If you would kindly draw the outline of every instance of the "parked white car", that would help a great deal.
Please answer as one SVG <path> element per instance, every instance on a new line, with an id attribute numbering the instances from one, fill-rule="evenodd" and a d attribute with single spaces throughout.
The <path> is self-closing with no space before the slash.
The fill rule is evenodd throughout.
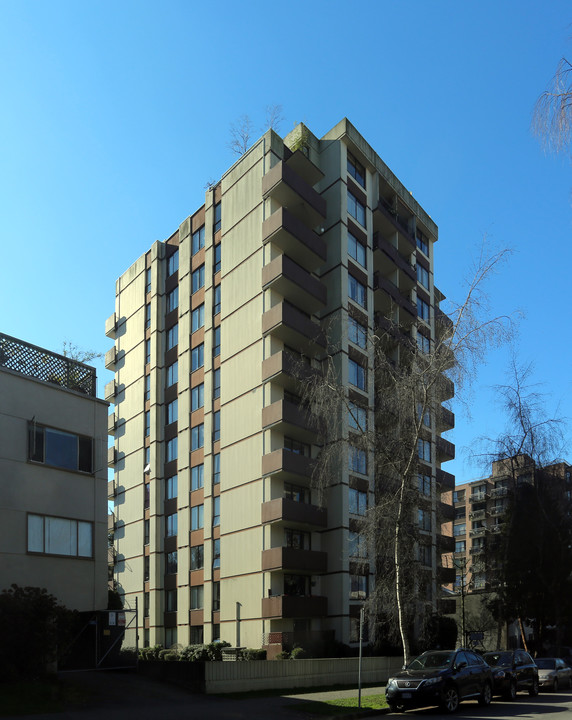
<path id="1" fill-rule="evenodd" d="M 538 668 L 539 680 L 539 685 L 541 689 L 551 689 L 556 692 L 560 687 L 564 687 L 568 688 L 572 687 L 572 670 L 561 658 L 536 658 L 535 661 Z"/>

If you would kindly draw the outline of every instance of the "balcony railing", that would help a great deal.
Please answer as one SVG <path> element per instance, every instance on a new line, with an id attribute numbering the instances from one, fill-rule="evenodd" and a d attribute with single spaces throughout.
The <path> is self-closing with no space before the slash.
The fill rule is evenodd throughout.
<path id="1" fill-rule="evenodd" d="M 17 372 L 23 375 L 50 383 L 94 397 L 96 396 L 96 372 L 94 368 L 64 356 L 25 342 L 10 336 L 0 333 L 0 366 Z"/>

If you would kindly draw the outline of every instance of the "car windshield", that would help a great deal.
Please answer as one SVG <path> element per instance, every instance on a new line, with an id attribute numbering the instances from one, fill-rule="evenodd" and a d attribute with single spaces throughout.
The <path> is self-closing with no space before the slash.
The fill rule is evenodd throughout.
<path id="1" fill-rule="evenodd" d="M 429 653 L 425 653 L 412 661 L 408 667 L 409 670 L 432 669 L 440 669 L 448 667 L 451 663 L 455 654 L 454 652 L 431 652 Z"/>
<path id="2" fill-rule="evenodd" d="M 487 653 L 483 656 L 486 662 L 491 666 L 507 666 L 512 665 L 512 653 L 506 652 L 501 652 L 499 653 Z"/>
<path id="3" fill-rule="evenodd" d="M 547 658 L 536 658 L 535 662 L 539 669 L 555 669 L 555 659 Z"/>

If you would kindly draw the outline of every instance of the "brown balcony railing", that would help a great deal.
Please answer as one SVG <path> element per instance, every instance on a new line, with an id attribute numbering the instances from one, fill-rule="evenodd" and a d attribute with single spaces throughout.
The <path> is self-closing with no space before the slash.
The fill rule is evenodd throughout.
<path id="1" fill-rule="evenodd" d="M 0 366 L 17 372 L 23 375 L 50 383 L 94 397 L 96 393 L 96 372 L 94 368 L 59 354 L 49 351 L 7 335 L 0 333 Z"/>
<path id="2" fill-rule="evenodd" d="M 327 512 L 326 508 L 322 508 L 311 504 L 299 502 L 288 498 L 276 498 L 262 504 L 262 523 L 287 522 L 295 526 L 302 526 L 327 527 Z"/>
<path id="3" fill-rule="evenodd" d="M 298 596 L 283 595 L 279 596 L 272 596 L 262 599 L 262 616 L 266 618 L 295 617 L 322 617 L 327 615 L 328 602 L 327 597 L 319 596 Z"/>
<path id="4" fill-rule="evenodd" d="M 307 573 L 324 573 L 327 569 L 327 553 L 322 551 L 299 549 L 288 547 L 277 547 L 267 549 L 262 551 L 262 571 L 280 570 Z"/>

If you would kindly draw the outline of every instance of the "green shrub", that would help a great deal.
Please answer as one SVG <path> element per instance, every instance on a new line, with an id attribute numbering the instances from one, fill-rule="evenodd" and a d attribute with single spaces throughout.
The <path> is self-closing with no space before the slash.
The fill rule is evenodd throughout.
<path id="1" fill-rule="evenodd" d="M 262 649 L 246 648 L 241 653 L 239 657 L 240 660 L 248 661 L 261 660 L 266 660 L 266 650 Z"/>
<path id="2" fill-rule="evenodd" d="M 147 660 L 151 661 L 160 659 L 160 654 L 165 648 L 161 645 L 156 645 L 150 647 L 142 648 L 139 652 L 139 658 L 142 660 Z"/>
<path id="3" fill-rule="evenodd" d="M 287 650 L 282 650 L 281 652 L 276 655 L 274 659 L 279 660 L 285 660 L 290 659 L 290 654 Z"/>
<path id="4" fill-rule="evenodd" d="M 304 659 L 308 657 L 308 654 L 303 648 L 299 647 L 294 647 L 290 654 L 290 659 Z"/>

